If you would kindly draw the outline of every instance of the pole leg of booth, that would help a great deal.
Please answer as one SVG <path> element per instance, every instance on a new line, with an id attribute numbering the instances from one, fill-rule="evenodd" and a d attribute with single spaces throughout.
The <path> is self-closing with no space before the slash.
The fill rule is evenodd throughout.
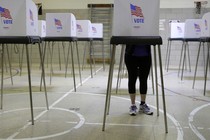
<path id="1" fill-rule="evenodd" d="M 63 53 L 64 59 L 65 73 L 65 77 L 67 77 L 68 61 L 69 59 L 69 49 L 70 49 L 68 46 L 67 57 L 65 51 L 65 45 L 63 41 L 62 43 Z"/>
<path id="2" fill-rule="evenodd" d="M 161 52 L 160 45 L 158 45 L 159 60 L 160 70 L 161 85 L 162 89 L 162 93 L 163 107 L 164 114 L 165 128 L 165 132 L 168 133 L 167 117 L 166 110 L 165 95 L 164 88 L 163 73 L 162 67 Z"/>
<path id="3" fill-rule="evenodd" d="M 116 93 L 118 93 L 118 89 L 120 85 L 119 83 L 121 71 L 122 69 L 123 61 L 124 51 L 125 49 L 124 44 L 121 49 L 120 62 L 118 72 L 117 82 L 116 87 Z"/>
<path id="4" fill-rule="evenodd" d="M 204 66 L 204 70 L 205 70 L 206 59 L 205 56 L 205 42 L 202 42 L 203 46 L 203 54 Z M 204 76 L 205 76 L 205 72 L 204 71 Z M 208 45 L 208 43 L 206 44 Z M 207 46 L 207 47 L 208 47 L 209 46 Z"/>
<path id="5" fill-rule="evenodd" d="M 166 68 L 167 72 L 168 72 L 170 60 L 171 46 L 172 41 L 169 41 L 169 42 L 168 46 L 169 44 L 168 48 L 169 46 L 168 51 L 168 56 L 166 60 L 167 62 L 167 67 Z"/>
<path id="6" fill-rule="evenodd" d="M 74 90 L 76 93 L 76 86 L 75 73 L 74 63 L 73 50 L 72 42 L 68 42 L 70 43 L 71 53 L 72 65 L 72 69 L 73 75 L 72 73 L 73 76 L 74 86 Z"/>
<path id="7" fill-rule="evenodd" d="M 105 60 L 104 47 L 104 41 L 102 41 L 102 52 L 103 64 L 103 70 L 105 70 Z"/>
<path id="8" fill-rule="evenodd" d="M 201 43 L 200 41 L 199 46 L 197 56 L 196 62 L 194 76 L 192 89 L 193 88 L 194 90 L 195 80 L 197 72 L 197 69 L 199 57 L 200 51 Z"/>
<path id="9" fill-rule="evenodd" d="M 67 77 L 67 73 L 69 61 L 69 57 L 70 47 L 70 41 L 69 44 L 69 46 L 68 49 L 66 58 L 64 54 L 65 66 L 65 77 Z M 63 44 L 62 42 L 63 48 L 65 48 L 64 42 Z M 65 50 L 64 53 L 65 55 Z"/>
<path id="10" fill-rule="evenodd" d="M 165 64 L 165 69 L 167 69 L 168 58 L 169 50 L 169 45 L 170 39 L 168 39 L 166 51 Z"/>
<path id="11" fill-rule="evenodd" d="M 53 69 L 52 62 L 53 56 L 53 52 L 54 48 L 53 50 L 54 46 L 54 42 L 52 42 L 52 48 L 49 47 L 51 46 L 48 47 L 50 58 L 50 86 L 52 82 L 52 80 Z"/>
<path id="12" fill-rule="evenodd" d="M 3 77 L 4 73 L 4 44 L 2 44 L 2 54 L 1 55 L 2 57 L 1 61 L 2 59 L 1 64 L 1 74 L 2 72 L 1 79 L 1 107 L 0 105 L 1 108 L 0 109 L 3 109 L 3 81 L 4 75 Z"/>
<path id="13" fill-rule="evenodd" d="M 94 50 L 93 41 L 91 39 L 90 43 L 91 45 L 90 50 L 91 62 L 94 62 L 92 63 L 94 67 L 94 73 L 96 76 L 96 71 L 95 58 Z"/>
<path id="14" fill-rule="evenodd" d="M 209 57 L 209 50 L 210 44 L 208 41 L 207 46 L 207 55 L 206 66 L 205 75 L 204 88 L 204 95 L 205 97 L 206 89 L 207 77 L 208 71 Z"/>
<path id="15" fill-rule="evenodd" d="M 92 47 L 92 41 L 90 41 L 89 44 L 89 60 L 90 58 L 89 62 L 90 60 L 89 64 L 90 63 L 91 77 L 92 78 L 93 78 L 93 74 L 92 65 L 92 53 L 91 55 Z"/>
<path id="16" fill-rule="evenodd" d="M 22 68 L 23 62 L 24 50 L 24 46 L 23 44 L 22 49 L 20 61 L 20 77 L 22 74 Z"/>
<path id="17" fill-rule="evenodd" d="M 13 79 L 12 72 L 11 67 L 12 69 L 11 64 L 11 63 L 9 55 L 9 51 L 8 46 L 6 46 L 7 52 L 8 61 L 9 65 L 10 74 L 12 86 L 13 84 Z"/>
<path id="18" fill-rule="evenodd" d="M 49 110 L 48 99 L 46 85 L 45 76 L 44 63 L 44 56 L 43 58 L 44 51 L 42 55 L 41 47 L 40 43 L 38 43 L 39 49 L 40 59 L 42 72 L 41 77 L 43 80 L 44 87 L 45 95 L 46 102 L 47 110 Z"/>
<path id="19" fill-rule="evenodd" d="M 116 45 L 113 45 L 113 51 L 112 49 L 111 59 L 109 71 L 108 81 L 107 88 L 106 97 L 105 106 L 104 113 L 103 124 L 102 131 L 106 130 L 105 129 L 106 119 L 106 115 L 108 115 L 108 110 L 110 102 L 111 93 L 112 81 L 113 76 L 114 64 L 115 60 L 113 59 L 115 59 Z"/>
<path id="20" fill-rule="evenodd" d="M 180 59 L 178 71 L 178 78 L 180 74 L 180 72 L 182 61 L 183 51 L 185 43 L 183 40 L 181 51 L 180 58 Z"/>
<path id="21" fill-rule="evenodd" d="M 31 75 L 30 64 L 30 60 L 28 46 L 26 43 L 26 53 L 27 61 L 28 75 L 29 89 L 30 102 L 31 112 L 31 119 L 32 125 L 34 125 L 34 121 L 33 106 L 32 92 L 31 85 Z"/>
<path id="22" fill-rule="evenodd" d="M 183 56 L 184 54 L 183 58 L 182 68 L 181 79 L 182 82 L 183 78 L 184 68 L 186 57 L 186 51 L 187 43 L 185 43 L 184 48 L 183 52 L 184 50 L 183 54 L 184 52 Z"/>
<path id="23" fill-rule="evenodd" d="M 61 57 L 60 44 L 58 42 L 58 51 L 59 63 L 59 67 L 61 71 Z"/>
<path id="24" fill-rule="evenodd" d="M 153 94 L 154 96 L 155 92 L 154 86 L 155 88 L 154 83 L 154 78 L 153 71 L 153 67 L 151 67 L 151 71 L 150 72 L 151 76 L 151 80 L 152 86 Z M 153 62 L 151 60 L 151 66 L 153 66 Z"/>
<path id="25" fill-rule="evenodd" d="M 78 65 L 79 71 L 80 81 L 81 86 L 82 84 L 81 70 L 80 63 L 79 54 L 77 41 L 74 43 L 76 43 L 76 47 L 77 55 Z"/>
<path id="26" fill-rule="evenodd" d="M 156 55 L 157 57 L 156 52 L 156 47 L 154 44 L 154 63 L 155 67 L 154 65 L 155 69 L 155 78 L 156 92 L 156 97 L 157 111 L 157 116 L 159 116 L 159 100 L 158 95 L 159 97 L 158 90 L 158 82 L 157 69 L 157 60 Z"/>

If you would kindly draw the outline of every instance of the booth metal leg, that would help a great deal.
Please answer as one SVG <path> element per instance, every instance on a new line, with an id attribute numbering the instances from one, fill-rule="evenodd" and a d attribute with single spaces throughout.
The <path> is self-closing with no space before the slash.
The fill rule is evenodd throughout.
<path id="1" fill-rule="evenodd" d="M 3 81 L 4 75 L 3 77 L 4 73 L 4 44 L 2 44 L 2 50 L 1 54 L 2 52 L 1 57 L 2 55 L 1 61 L 2 59 L 1 64 L 1 74 L 2 72 L 1 77 L 1 104 L 0 109 L 3 109 Z"/>
<path id="2" fill-rule="evenodd" d="M 69 42 L 69 45 L 67 53 L 67 57 L 66 58 L 64 54 L 65 66 L 65 77 L 67 77 L 67 73 L 69 61 L 69 53 L 71 48 L 70 45 L 71 47 L 71 42 Z M 63 43 L 63 48 L 65 48 L 64 44 Z M 65 50 L 64 53 L 65 55 Z"/>
<path id="3" fill-rule="evenodd" d="M 123 59 L 125 48 L 124 44 L 121 49 L 120 63 L 119 66 L 118 73 L 117 82 L 116 89 L 116 93 L 118 93 L 118 89 L 120 84 L 119 83 L 121 72 L 123 64 Z"/>
<path id="4" fill-rule="evenodd" d="M 189 69 L 190 73 L 191 71 L 191 66 L 190 55 L 189 44 L 187 43 L 188 56 Z"/>
<path id="5" fill-rule="evenodd" d="M 103 124 L 102 131 L 106 130 L 105 129 L 106 119 L 106 115 L 108 115 L 108 110 L 110 102 L 111 93 L 112 81 L 113 76 L 114 64 L 115 60 L 113 59 L 115 59 L 116 45 L 113 45 L 113 49 L 111 55 L 111 61 L 109 71 L 108 81 L 107 88 L 106 97 L 105 106 L 104 113 Z"/>
<path id="6" fill-rule="evenodd" d="M 72 69 L 73 75 L 72 73 L 73 76 L 74 86 L 74 90 L 76 93 L 76 86 L 75 73 L 74 62 L 74 60 L 73 57 L 74 59 L 73 55 L 73 51 L 72 42 L 68 42 L 70 43 L 71 53 L 72 65 Z"/>
<path id="7" fill-rule="evenodd" d="M 13 84 L 13 79 L 12 72 L 11 67 L 12 69 L 11 64 L 11 63 L 10 59 L 8 46 L 6 46 L 7 50 L 7 54 L 8 58 L 9 67 L 11 79 L 12 86 Z"/>
<path id="8" fill-rule="evenodd" d="M 150 68 L 151 72 L 150 70 L 151 78 L 152 86 L 153 92 L 153 96 L 155 93 L 154 85 L 154 81 L 153 68 L 153 62 L 151 62 L 151 70 Z"/>
<path id="9" fill-rule="evenodd" d="M 182 71 L 181 76 L 181 80 L 183 80 L 183 76 L 184 68 L 186 57 L 186 51 L 187 43 L 185 43 L 184 48 L 184 52 L 183 56 L 184 54 L 183 58 Z"/>
<path id="10" fill-rule="evenodd" d="M 91 60 L 93 60 L 90 62 L 93 62 L 94 68 L 94 73 L 96 76 L 96 72 L 95 59 L 94 50 L 93 41 L 90 41 L 91 46 L 90 51 Z"/>
<path id="11" fill-rule="evenodd" d="M 197 69 L 199 57 L 200 53 L 201 43 L 200 41 L 199 46 L 197 56 L 196 62 L 194 76 L 192 89 L 193 88 L 194 90 L 195 80 L 197 72 Z"/>
<path id="12" fill-rule="evenodd" d="M 42 58 L 43 68 L 45 64 L 45 57 L 46 53 L 47 43 L 45 42 L 43 46 L 42 44 Z M 42 72 L 40 84 L 40 92 L 42 88 L 42 83 L 43 77 L 42 79 L 43 75 L 43 72 Z M 42 67 L 42 64 L 41 65 Z M 44 77 L 45 77 L 45 76 L 44 75 Z M 46 80 L 45 79 L 45 81 L 46 81 Z"/>
<path id="13" fill-rule="evenodd" d="M 45 76 L 44 63 L 44 58 L 41 50 L 41 46 L 39 42 L 38 44 L 39 48 L 39 52 L 40 56 L 41 66 L 42 72 L 41 77 L 43 80 L 44 87 L 45 95 L 46 102 L 47 110 L 49 110 L 48 99 L 46 85 Z"/>
<path id="14" fill-rule="evenodd" d="M 166 109 L 165 96 L 164 87 L 163 74 L 162 67 L 161 52 L 160 45 L 158 45 L 159 60 L 160 70 L 161 85 L 162 89 L 162 93 L 163 107 L 164 114 L 165 128 L 165 132 L 168 133 L 167 117 Z"/>
<path id="15" fill-rule="evenodd" d="M 50 56 L 50 86 L 52 82 L 52 81 L 53 67 L 52 65 L 53 53 L 54 48 L 53 50 L 54 46 L 53 48 L 54 45 L 54 42 L 52 42 L 52 48 L 51 50 L 50 45 L 48 48 Z"/>
<path id="16" fill-rule="evenodd" d="M 185 42 L 183 41 L 181 50 L 180 59 L 178 71 L 178 77 L 179 77 L 181 66 L 183 53 L 184 47 L 185 46 Z"/>
<path id="17" fill-rule="evenodd" d="M 24 46 L 23 44 L 22 49 L 20 61 L 20 67 L 19 65 L 20 69 L 20 77 L 22 74 L 22 68 L 23 62 L 24 50 Z"/>
<path id="18" fill-rule="evenodd" d="M 158 90 L 158 83 L 157 70 L 157 62 L 156 55 L 157 57 L 156 52 L 156 48 L 154 45 L 154 63 L 155 67 L 154 65 L 155 69 L 155 78 L 156 92 L 156 97 L 157 111 L 157 116 L 159 116 L 159 100 L 158 95 L 159 97 Z"/>
<path id="19" fill-rule="evenodd" d="M 167 73 L 168 72 L 170 60 L 171 46 L 171 41 L 168 41 L 167 51 L 166 62 L 167 65 L 166 66 Z"/>
<path id="20" fill-rule="evenodd" d="M 32 92 L 31 81 L 31 75 L 30 64 L 30 60 L 28 46 L 26 43 L 26 53 L 27 61 L 28 75 L 29 89 L 30 102 L 31 112 L 31 119 L 32 125 L 34 125 L 34 121 L 33 106 Z"/>
<path id="21" fill-rule="evenodd" d="M 207 46 L 207 55 L 206 66 L 205 75 L 204 88 L 204 97 L 206 93 L 206 87 L 207 79 L 208 71 L 209 57 L 209 52 L 210 44 L 208 41 Z"/>
<path id="22" fill-rule="evenodd" d="M 91 55 L 92 49 L 92 41 L 90 41 L 89 46 L 89 54 L 90 62 L 88 63 L 90 63 L 91 77 L 92 78 L 93 78 L 93 74 L 92 65 L 92 53 Z"/>
<path id="23" fill-rule="evenodd" d="M 80 63 L 79 54 L 77 41 L 75 42 L 76 44 L 76 49 L 77 53 L 78 65 L 79 71 L 80 81 L 81 86 L 82 84 L 81 70 Z"/>
<path id="24" fill-rule="evenodd" d="M 102 41 L 102 52 L 103 64 L 103 70 L 105 70 L 105 60 L 104 47 L 104 41 Z"/>

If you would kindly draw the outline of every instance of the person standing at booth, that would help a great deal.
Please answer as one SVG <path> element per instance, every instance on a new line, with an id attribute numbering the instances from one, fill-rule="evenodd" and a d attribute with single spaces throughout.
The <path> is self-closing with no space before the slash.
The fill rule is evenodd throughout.
<path id="1" fill-rule="evenodd" d="M 136 100 L 136 81 L 139 76 L 140 86 L 139 84 L 140 94 L 140 99 L 139 112 L 142 112 L 148 115 L 152 115 L 153 113 L 147 105 L 146 103 L 147 85 L 147 81 L 151 66 L 151 52 L 150 45 L 126 45 L 126 49 L 124 58 L 126 66 L 128 73 L 128 91 L 130 96 L 131 102 L 131 104 L 129 112 L 130 115 L 136 115 L 138 109 L 135 102 Z"/>

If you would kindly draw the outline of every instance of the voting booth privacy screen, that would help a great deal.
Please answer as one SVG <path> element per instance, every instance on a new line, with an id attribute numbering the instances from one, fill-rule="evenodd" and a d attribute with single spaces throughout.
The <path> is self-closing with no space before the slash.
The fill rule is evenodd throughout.
<path id="1" fill-rule="evenodd" d="M 47 29 L 46 36 L 51 37 L 76 37 L 76 20 L 75 16 L 71 13 L 47 13 L 46 16 L 46 21 Z"/>
<path id="2" fill-rule="evenodd" d="M 171 26 L 170 38 L 184 38 L 185 27 L 185 23 L 171 23 L 170 27 Z"/>
<path id="3" fill-rule="evenodd" d="M 46 37 L 46 21 L 42 20 L 38 20 L 38 35 L 41 37 Z"/>
<path id="4" fill-rule="evenodd" d="M 185 33 L 184 37 L 187 38 L 199 38 L 201 37 L 201 33 L 202 19 L 187 19 L 185 22 Z"/>
<path id="5" fill-rule="evenodd" d="M 32 0 L 0 0 L 0 36 L 37 36 L 38 34 L 38 13 L 37 8 L 35 4 Z"/>
<path id="6" fill-rule="evenodd" d="M 114 5 L 113 26 L 113 30 L 112 35 L 115 36 L 159 36 L 159 0 L 114 0 Z"/>
<path id="7" fill-rule="evenodd" d="M 202 18 L 203 22 L 202 20 L 202 30 L 201 28 L 202 31 L 201 36 L 204 37 L 210 37 L 210 12 L 209 12 L 205 14 L 204 14 Z"/>
<path id="8" fill-rule="evenodd" d="M 92 36 L 92 25 L 90 21 L 91 20 L 78 20 L 76 21 L 77 31 L 77 37 L 80 38 L 91 38 Z"/>
<path id="9" fill-rule="evenodd" d="M 103 24 L 101 23 L 92 23 L 92 38 L 103 38 Z"/>

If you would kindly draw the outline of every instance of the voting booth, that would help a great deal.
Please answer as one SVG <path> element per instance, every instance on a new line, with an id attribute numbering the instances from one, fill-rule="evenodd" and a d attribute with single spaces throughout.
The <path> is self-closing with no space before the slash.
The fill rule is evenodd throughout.
<path id="1" fill-rule="evenodd" d="M 76 47 L 78 62 L 79 63 L 78 49 L 76 41 L 77 41 L 77 35 L 76 20 L 75 16 L 71 13 L 47 13 L 46 16 L 46 36 L 43 40 L 49 44 L 50 44 L 50 42 L 57 42 L 57 43 L 61 42 L 64 49 L 65 47 L 63 42 L 65 42 L 69 43 L 67 54 L 66 55 L 64 50 L 64 54 L 61 55 L 65 58 L 64 59 L 65 65 L 65 77 L 67 76 L 67 72 L 69 57 L 71 54 L 72 68 L 73 74 L 74 90 L 76 93 L 76 83 L 74 67 L 73 47 L 74 43 L 76 43 Z M 53 68 L 51 64 L 50 79 L 50 84 L 52 80 L 52 78 Z M 52 43 L 52 45 L 47 45 L 49 46 L 49 50 L 53 48 L 54 48 L 54 44 Z M 81 78 L 80 65 L 79 67 L 79 72 L 80 80 L 81 82 Z M 53 52 L 51 56 L 50 54 L 51 63 L 52 65 L 53 54 Z M 59 61 L 60 67 L 61 69 L 61 59 L 59 56 Z M 58 44 L 58 51 L 60 54 L 60 49 L 61 49 Z M 70 51 L 71 49 L 71 53 L 70 55 Z"/>
<path id="2" fill-rule="evenodd" d="M 38 23 L 38 35 L 43 38 L 44 37 L 46 37 L 46 21 L 42 20 L 39 20 Z"/>
<path id="3" fill-rule="evenodd" d="M 26 49 L 27 71 L 28 79 L 29 95 L 31 114 L 31 121 L 33 125 L 34 123 L 33 106 L 32 87 L 31 78 L 31 73 L 29 53 L 29 47 L 28 49 L 29 44 L 38 44 L 41 67 L 42 72 L 41 77 L 43 81 L 45 96 L 47 109 L 49 109 L 48 104 L 47 93 L 45 79 L 44 63 L 42 58 L 41 45 L 40 47 L 41 40 L 39 36 L 38 35 L 38 13 L 37 8 L 35 4 L 32 0 L 0 0 L 0 41 L 2 50 L 1 65 L 2 70 L 1 71 L 1 102 L 0 109 L 4 108 L 3 107 L 3 98 L 4 66 L 4 51 L 6 46 L 7 48 L 7 44 L 23 44 Z"/>
<path id="4" fill-rule="evenodd" d="M 187 19 L 185 22 L 185 29 L 184 38 L 200 38 L 201 34 L 202 20 L 203 19 Z"/>
<path id="5" fill-rule="evenodd" d="M 146 0 L 148 1 L 142 0 L 135 0 L 127 1 L 123 2 L 119 0 L 115 0 L 113 4 L 117 6 L 115 7 L 114 8 L 114 15 L 113 30 L 112 35 L 115 36 L 159 36 L 159 0 Z"/>
<path id="6" fill-rule="evenodd" d="M 171 24 L 170 22 L 170 37 L 168 39 L 166 54 L 166 59 L 165 68 L 168 72 L 170 60 L 171 50 L 171 46 L 173 41 L 183 41 L 185 30 L 185 23 L 176 22 L 172 22 Z"/>
<path id="7" fill-rule="evenodd" d="M 185 23 L 171 23 L 170 27 L 171 26 L 170 30 L 171 28 L 170 33 L 170 38 L 184 38 L 185 28 Z"/>
<path id="8" fill-rule="evenodd" d="M 1 0 L 0 3 L 0 17 L 1 15 L 0 22 L 0 36 L 38 36 L 38 13 L 37 8 L 35 4 L 32 0 Z"/>
<path id="9" fill-rule="evenodd" d="M 75 16 L 71 13 L 47 13 L 46 16 L 46 26 L 47 24 L 46 36 L 51 37 L 76 37 L 76 20 Z"/>
<path id="10" fill-rule="evenodd" d="M 116 46 L 121 46 L 120 44 L 124 45 L 128 44 L 135 45 L 150 45 L 154 47 L 154 60 L 155 76 L 157 81 L 157 73 L 156 52 L 156 46 L 157 46 L 159 57 L 159 63 L 162 93 L 163 95 L 163 111 L 165 123 L 165 129 L 167 133 L 167 120 L 166 113 L 165 98 L 162 67 L 162 62 L 161 58 L 160 45 L 162 45 L 162 39 L 159 35 L 159 0 L 114 0 L 113 26 L 112 36 L 110 42 L 112 46 L 111 62 L 110 63 L 108 80 L 106 97 L 104 113 L 103 125 L 102 130 L 105 131 L 106 117 L 109 111 L 110 102 L 111 94 L 112 82 L 113 74 L 115 59 Z M 158 84 L 156 80 L 156 90 L 158 88 Z M 121 51 L 121 57 L 123 55 Z M 158 95 L 158 89 L 156 94 Z M 123 59 L 123 57 L 120 58 Z"/>
<path id="11" fill-rule="evenodd" d="M 210 12 L 206 13 L 205 13 L 202 18 L 202 26 L 201 30 L 202 30 L 201 36 L 204 37 L 210 37 Z"/>
<path id="12" fill-rule="evenodd" d="M 92 38 L 103 38 L 103 24 L 101 23 L 92 23 Z"/>
<path id="13" fill-rule="evenodd" d="M 76 20 L 77 32 L 77 37 L 80 38 L 91 38 L 92 36 L 92 25 L 90 21 L 91 20 Z"/>
<path id="14" fill-rule="evenodd" d="M 207 53 L 206 63 L 204 58 L 204 62 L 205 66 L 204 74 L 205 72 L 204 77 L 204 97 L 206 92 L 207 76 L 209 64 L 209 59 L 210 55 L 209 53 L 210 43 L 209 45 L 210 41 L 210 12 L 207 13 L 205 13 L 202 18 L 201 34 L 199 47 L 198 50 L 197 60 L 196 63 L 194 77 L 193 84 L 193 88 L 194 88 L 196 76 L 197 71 L 198 61 L 200 53 L 200 47 L 203 46 L 203 51 L 205 46 L 206 48 L 207 46 L 207 51 L 204 52 L 208 52 Z M 204 56 L 206 55 L 204 54 L 203 54 Z M 204 44 L 206 43 L 207 45 Z M 201 45 L 202 44 L 204 45 Z"/>

